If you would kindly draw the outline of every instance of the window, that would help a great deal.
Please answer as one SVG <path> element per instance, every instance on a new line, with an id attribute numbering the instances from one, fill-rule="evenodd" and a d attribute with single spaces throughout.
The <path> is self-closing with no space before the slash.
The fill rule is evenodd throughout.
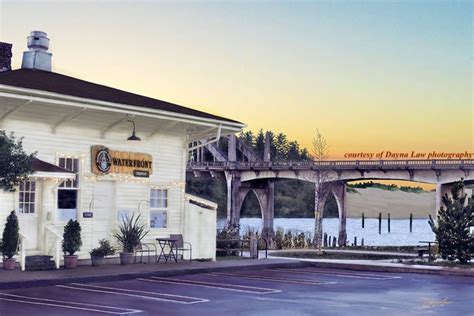
<path id="1" fill-rule="evenodd" d="M 35 193 L 36 185 L 35 181 L 26 180 L 19 183 L 19 213 L 28 214 L 36 213 L 35 212 Z"/>
<path id="2" fill-rule="evenodd" d="M 71 180 L 65 180 L 59 185 L 58 192 L 58 202 L 57 206 L 58 210 L 56 219 L 61 222 L 66 221 L 77 218 L 77 207 L 79 184 L 79 179 L 78 175 L 80 168 L 80 159 L 78 158 L 60 157 L 58 163 L 59 167 L 69 170 L 76 173 L 75 179 Z"/>
<path id="3" fill-rule="evenodd" d="M 79 173 L 79 159 L 77 158 L 59 158 L 59 167 L 60 167 L 65 169 L 76 173 L 76 178 L 73 180 L 66 180 L 62 182 L 59 186 L 61 188 L 75 189 L 79 188 L 79 179 L 77 174 Z"/>
<path id="4" fill-rule="evenodd" d="M 168 219 L 167 215 L 168 201 L 168 190 L 164 189 L 150 189 L 150 228 L 167 228 L 167 223 Z"/>
<path id="5" fill-rule="evenodd" d="M 150 208 L 167 208 L 168 206 L 168 190 L 166 189 L 151 189 L 150 194 Z"/>

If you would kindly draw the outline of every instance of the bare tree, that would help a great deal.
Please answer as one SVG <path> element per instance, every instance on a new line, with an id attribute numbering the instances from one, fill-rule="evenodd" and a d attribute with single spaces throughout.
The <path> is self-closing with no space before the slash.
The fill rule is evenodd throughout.
<path id="1" fill-rule="evenodd" d="M 315 216 L 314 237 L 314 245 L 318 254 L 322 254 L 323 215 L 323 211 L 326 198 L 330 190 L 331 173 L 325 162 L 329 155 L 329 145 L 325 137 L 321 134 L 319 130 L 317 129 L 315 137 L 312 141 L 312 154 L 315 165 L 314 175 L 315 189 L 315 208 L 314 212 Z"/>

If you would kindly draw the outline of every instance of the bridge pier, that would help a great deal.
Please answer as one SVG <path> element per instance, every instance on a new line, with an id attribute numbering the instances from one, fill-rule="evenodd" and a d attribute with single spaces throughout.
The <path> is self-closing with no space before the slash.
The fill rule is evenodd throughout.
<path id="1" fill-rule="evenodd" d="M 336 202 L 338 207 L 339 221 L 338 246 L 342 247 L 346 245 L 347 238 L 346 225 L 346 220 L 347 216 L 345 206 L 345 198 L 346 184 L 342 181 L 333 182 L 320 184 L 316 183 L 315 186 L 315 221 L 314 240 L 316 248 L 319 248 L 322 243 L 323 221 L 323 211 L 328 197 L 331 193 L 336 200 Z M 324 187 L 319 188 L 319 184 Z"/>
<path id="2" fill-rule="evenodd" d="M 256 195 L 259 202 L 261 211 L 263 224 L 262 227 L 262 236 L 269 239 L 273 237 L 274 235 L 274 182 L 267 180 L 263 188 L 253 189 Z"/>
<path id="3" fill-rule="evenodd" d="M 435 214 L 437 215 L 442 205 L 443 207 L 442 197 L 446 194 L 448 194 L 448 196 L 451 196 L 451 190 L 453 186 L 453 183 L 442 184 L 440 183 L 436 183 L 436 212 Z"/>

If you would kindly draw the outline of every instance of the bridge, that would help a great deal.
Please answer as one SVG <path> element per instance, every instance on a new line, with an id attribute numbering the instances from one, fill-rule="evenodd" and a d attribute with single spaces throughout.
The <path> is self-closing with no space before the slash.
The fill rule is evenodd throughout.
<path id="1" fill-rule="evenodd" d="M 238 225 L 243 202 L 248 193 L 253 191 L 259 202 L 263 221 L 262 234 L 269 236 L 273 235 L 274 201 L 274 181 L 281 179 L 293 179 L 315 183 L 315 192 L 319 192 L 315 201 L 315 211 L 323 211 L 316 204 L 323 205 L 330 194 L 334 196 L 337 202 L 339 217 L 339 246 L 346 244 L 346 214 L 344 203 L 347 182 L 361 180 L 401 180 L 436 184 L 436 211 L 441 207 L 441 197 L 445 194 L 450 194 L 452 184 L 462 179 L 468 184 L 474 183 L 474 159 L 470 160 L 360 160 L 350 161 L 346 160 L 302 161 L 271 161 L 269 135 L 267 134 L 263 159 L 259 158 L 249 147 L 232 135 L 228 138 L 228 154 L 224 153 L 214 144 L 207 144 L 199 149 L 197 153 L 193 153 L 193 159 L 187 163 L 187 172 L 197 177 L 209 176 L 213 177 L 225 176 L 227 185 L 227 225 Z M 204 151 L 212 155 L 213 161 L 204 161 Z M 325 187 L 322 191 L 321 185 Z"/>

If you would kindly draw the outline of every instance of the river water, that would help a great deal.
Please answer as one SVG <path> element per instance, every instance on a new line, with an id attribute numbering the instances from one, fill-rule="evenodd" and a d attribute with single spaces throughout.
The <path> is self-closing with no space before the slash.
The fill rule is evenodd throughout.
<path id="1" fill-rule="evenodd" d="M 382 220 L 382 231 L 380 235 L 378 232 L 378 219 L 365 219 L 365 228 L 362 227 L 360 218 L 348 218 L 346 222 L 347 237 L 351 244 L 356 236 L 358 245 L 363 237 L 365 246 L 400 246 L 419 245 L 419 241 L 431 241 L 436 239 L 428 223 L 428 219 L 413 219 L 412 232 L 410 233 L 408 219 L 391 219 L 391 232 L 388 234 L 388 225 L 387 220 Z M 281 228 L 286 232 L 290 230 L 293 233 L 303 232 L 312 234 L 314 230 L 314 218 L 274 218 L 274 225 L 275 230 Z M 241 232 L 244 233 L 250 228 L 254 230 L 261 230 L 262 222 L 261 218 L 241 218 L 240 222 L 241 228 Z M 336 218 L 323 218 L 323 231 L 331 236 L 338 236 L 339 220 Z M 221 228 L 225 225 L 225 220 L 218 220 L 218 227 Z"/>

